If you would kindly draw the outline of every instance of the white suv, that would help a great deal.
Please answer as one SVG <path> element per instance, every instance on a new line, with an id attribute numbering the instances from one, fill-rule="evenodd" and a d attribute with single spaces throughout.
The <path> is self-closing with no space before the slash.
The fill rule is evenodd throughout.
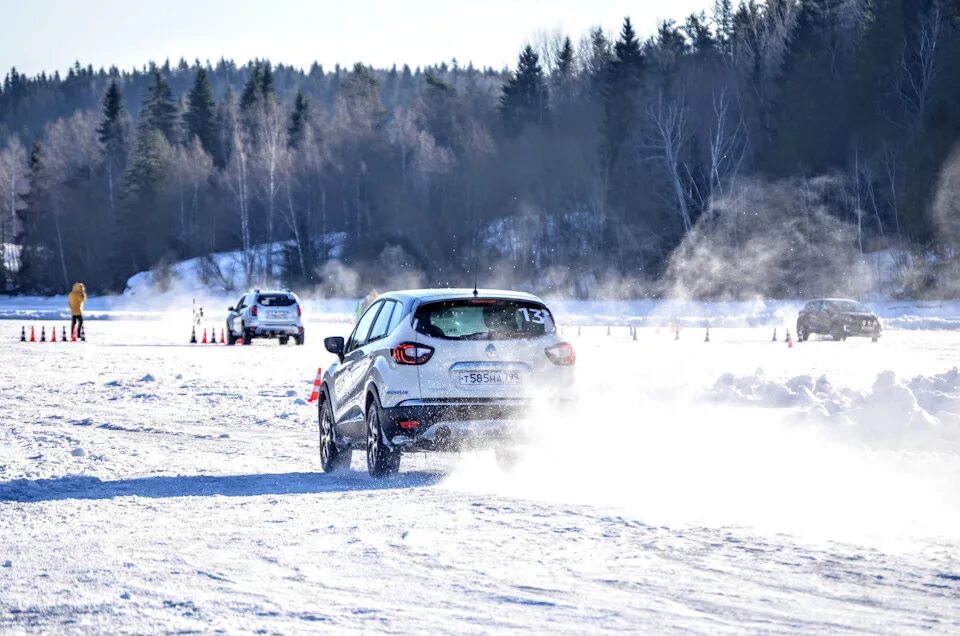
<path id="1" fill-rule="evenodd" d="M 377 298 L 363 313 L 349 338 L 326 337 L 325 348 L 339 358 L 323 375 L 318 414 L 322 470 L 329 472 L 349 467 L 352 451 L 365 449 L 369 474 L 377 478 L 399 470 L 401 451 L 441 451 L 488 445 L 505 450 L 519 432 L 515 421 L 521 419 L 535 392 L 564 390 L 572 384 L 576 357 L 572 346 L 558 336 L 552 314 L 540 299 L 530 294 L 504 291 L 446 290 L 417 290 L 386 293 Z"/>
<path id="2" fill-rule="evenodd" d="M 238 338 L 242 338 L 244 344 L 249 346 L 254 338 L 277 338 L 281 345 L 286 345 L 292 336 L 297 345 L 303 345 L 305 333 L 302 321 L 302 312 L 297 296 L 288 290 L 254 290 L 242 295 L 236 305 L 228 308 L 229 313 L 226 322 L 226 328 L 228 335 L 228 344 L 234 344 Z"/>

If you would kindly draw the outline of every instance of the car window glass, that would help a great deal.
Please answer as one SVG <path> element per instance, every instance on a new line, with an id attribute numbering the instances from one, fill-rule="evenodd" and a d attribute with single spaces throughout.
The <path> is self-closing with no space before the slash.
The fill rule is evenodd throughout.
<path id="1" fill-rule="evenodd" d="M 404 315 L 404 309 L 402 304 L 398 302 L 395 307 L 394 311 L 392 315 L 388 329 L 388 334 L 393 332 L 403 319 Z"/>
<path id="2" fill-rule="evenodd" d="M 376 320 L 370 333 L 370 336 L 367 342 L 372 342 L 380 339 L 386 336 L 389 332 L 389 326 L 391 322 L 391 318 L 397 304 L 392 301 L 386 301 Z"/>
<path id="3" fill-rule="evenodd" d="M 236 304 L 235 309 L 238 310 L 243 309 L 244 305 L 245 296 L 241 296 L 239 300 L 238 300 Z"/>
<path id="4" fill-rule="evenodd" d="M 555 329 L 552 316 L 546 307 L 538 303 L 518 300 L 501 299 L 473 298 L 469 299 L 437 302 L 423 305 L 416 312 L 417 332 L 431 337 L 458 340 L 501 340 L 534 338 L 554 333 Z"/>
<path id="5" fill-rule="evenodd" d="M 382 301 L 372 305 L 363 315 L 357 325 L 351 337 L 347 350 L 349 352 L 361 347 L 366 343 L 370 328 L 383 302 Z"/>
<path id="6" fill-rule="evenodd" d="M 267 307 L 288 307 L 295 304 L 295 300 L 292 296 L 287 294 L 268 293 L 266 294 L 259 294 L 257 301 L 259 305 Z"/>

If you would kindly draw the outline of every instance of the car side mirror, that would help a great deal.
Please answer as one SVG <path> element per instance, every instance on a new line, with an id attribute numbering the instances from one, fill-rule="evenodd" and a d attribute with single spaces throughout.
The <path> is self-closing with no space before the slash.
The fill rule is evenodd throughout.
<path id="1" fill-rule="evenodd" d="M 327 351 L 338 356 L 339 360 L 342 362 L 344 358 L 345 341 L 343 337 L 337 336 L 332 337 L 328 337 L 324 339 L 324 345 Z"/>
<path id="2" fill-rule="evenodd" d="M 232 311 L 231 312 L 235 311 L 235 307 L 234 306 L 230 306 L 229 308 L 228 306 L 228 311 Z"/>

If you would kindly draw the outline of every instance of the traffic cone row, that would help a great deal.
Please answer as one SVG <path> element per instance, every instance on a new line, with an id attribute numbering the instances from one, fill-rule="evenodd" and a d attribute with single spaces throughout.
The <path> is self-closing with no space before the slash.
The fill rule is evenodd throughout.
<path id="1" fill-rule="evenodd" d="M 28 342 L 32 343 L 41 342 L 48 342 L 52 343 L 61 342 L 67 342 L 68 339 L 65 325 L 61 326 L 59 338 L 55 325 L 51 327 L 49 340 L 48 341 L 45 325 L 41 325 L 41 331 L 38 339 L 36 332 L 35 326 L 31 325 L 30 335 L 28 339 L 25 326 L 21 326 L 21 331 L 20 342 Z M 71 342 L 85 341 L 85 335 L 80 331 L 78 326 L 73 326 L 69 340 Z"/>
<path id="2" fill-rule="evenodd" d="M 313 386 L 312 391 L 307 401 L 309 403 L 316 402 L 319 398 L 320 393 L 320 389 L 322 382 L 322 368 L 318 368 L 317 374 Z"/>
<path id="3" fill-rule="evenodd" d="M 225 328 L 220 328 L 219 340 L 217 337 L 217 328 L 210 328 L 209 335 L 206 327 L 203 329 L 201 337 L 198 342 L 196 327 L 195 325 L 191 331 L 190 344 L 227 344 Z"/>

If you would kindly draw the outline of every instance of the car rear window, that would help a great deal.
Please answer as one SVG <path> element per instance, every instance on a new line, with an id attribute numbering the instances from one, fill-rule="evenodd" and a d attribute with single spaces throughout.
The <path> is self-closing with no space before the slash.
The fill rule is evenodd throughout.
<path id="1" fill-rule="evenodd" d="M 552 316 L 546 307 L 538 303 L 525 301 L 477 298 L 429 303 L 418 308 L 415 318 L 417 332 L 431 337 L 458 340 L 504 340 L 532 338 L 554 333 L 555 327 Z"/>
<path id="2" fill-rule="evenodd" d="M 836 301 L 831 304 L 836 310 L 845 312 L 862 313 L 869 313 L 870 310 L 862 304 L 852 301 Z"/>
<path id="3" fill-rule="evenodd" d="M 294 305 L 296 301 L 293 296 L 285 294 L 260 294 L 258 297 L 258 304 L 262 306 L 271 307 L 286 307 Z"/>

